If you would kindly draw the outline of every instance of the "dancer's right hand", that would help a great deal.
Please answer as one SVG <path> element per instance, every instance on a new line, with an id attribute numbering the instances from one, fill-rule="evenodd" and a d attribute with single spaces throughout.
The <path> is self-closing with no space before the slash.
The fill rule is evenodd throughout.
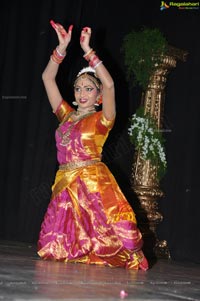
<path id="1" fill-rule="evenodd" d="M 59 46 L 60 52 L 62 49 L 62 51 L 66 50 L 67 47 L 71 40 L 72 31 L 73 27 L 73 25 L 70 25 L 67 32 L 65 29 L 61 24 L 57 23 L 56 23 L 52 20 L 51 19 L 50 23 L 56 32 L 58 37 L 59 42 Z"/>

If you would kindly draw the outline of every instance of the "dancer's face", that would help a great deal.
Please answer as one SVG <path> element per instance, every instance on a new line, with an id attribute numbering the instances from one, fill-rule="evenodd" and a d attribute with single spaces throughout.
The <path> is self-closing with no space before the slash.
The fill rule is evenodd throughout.
<path id="1" fill-rule="evenodd" d="M 74 90 L 75 99 L 79 107 L 80 108 L 85 109 L 89 109 L 93 107 L 97 100 L 97 98 L 99 94 L 99 92 L 96 86 L 90 79 L 86 78 L 81 78 L 80 76 L 80 79 L 78 79 L 75 85 Z"/>

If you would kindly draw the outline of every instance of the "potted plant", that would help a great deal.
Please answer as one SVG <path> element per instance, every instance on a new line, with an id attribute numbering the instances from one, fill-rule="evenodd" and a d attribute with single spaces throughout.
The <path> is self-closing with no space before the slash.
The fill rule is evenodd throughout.
<path id="1" fill-rule="evenodd" d="M 130 140 L 135 146 L 135 153 L 132 171 L 132 187 L 140 202 L 140 210 L 138 213 L 141 217 L 139 224 L 144 235 L 144 250 L 151 256 L 155 254 L 170 258 L 166 240 L 159 241 L 156 229 L 158 223 L 162 221 L 163 217 L 158 211 L 157 199 L 163 196 L 163 193 L 159 186 L 159 181 L 166 171 L 167 165 L 164 146 L 164 141 L 161 130 L 165 95 L 164 91 L 167 77 L 169 70 L 175 67 L 178 59 L 185 61 L 187 52 L 170 46 L 165 38 L 159 29 L 145 28 L 139 31 L 133 30 L 124 37 L 122 48 L 124 53 L 127 76 L 135 85 L 138 84 L 142 89 L 142 104 L 130 118 L 130 125 L 128 132 Z"/>
<path id="2" fill-rule="evenodd" d="M 144 91 L 146 89 L 151 74 L 157 67 L 161 61 L 162 55 L 166 54 L 167 50 L 167 46 L 168 44 L 166 39 L 159 29 L 155 28 L 154 29 L 148 28 L 144 28 L 139 31 L 133 30 L 125 36 L 123 42 L 122 46 L 122 50 L 124 53 L 124 61 L 127 68 L 127 77 L 130 78 L 133 76 L 135 77 L 135 84 L 139 84 Z"/>
<path id="3" fill-rule="evenodd" d="M 151 76 L 162 61 L 162 59 L 168 50 L 168 43 L 166 39 L 159 29 L 144 28 L 139 31 L 133 30 L 124 37 L 122 48 L 124 55 L 124 60 L 127 72 L 127 78 L 131 80 L 134 76 L 134 85 L 138 84 L 142 89 L 143 91 L 147 89 Z M 146 112 L 144 107 L 140 106 L 136 113 L 131 116 L 130 121 L 130 127 L 128 128 L 128 132 L 131 143 L 135 145 L 135 148 L 140 155 L 142 159 L 150 161 L 152 165 L 157 166 L 157 177 L 159 181 L 165 173 L 167 164 L 165 155 L 164 144 L 164 140 L 161 132 L 158 128 L 154 119 L 150 114 Z"/>

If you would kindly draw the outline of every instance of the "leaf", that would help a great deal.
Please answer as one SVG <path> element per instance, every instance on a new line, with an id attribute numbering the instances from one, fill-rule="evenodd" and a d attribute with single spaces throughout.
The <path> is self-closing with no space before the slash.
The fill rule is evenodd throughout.
<path id="1" fill-rule="evenodd" d="M 160 56 L 166 52 L 167 46 L 167 41 L 159 29 L 155 28 L 154 29 L 148 28 L 143 28 L 142 30 L 138 31 L 133 30 L 125 36 L 123 42 L 122 46 L 122 50 L 124 53 L 124 62 L 127 69 L 127 77 L 129 81 L 133 76 L 135 81 L 134 85 L 138 84 L 140 86 L 144 89 L 147 87 L 150 77 L 152 73 L 156 68 L 156 64 L 160 64 Z"/>

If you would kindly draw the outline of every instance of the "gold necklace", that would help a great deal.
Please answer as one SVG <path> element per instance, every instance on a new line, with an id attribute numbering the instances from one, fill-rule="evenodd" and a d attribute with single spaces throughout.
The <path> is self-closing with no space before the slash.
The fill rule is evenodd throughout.
<path id="1" fill-rule="evenodd" d="M 79 118 L 73 121 L 72 120 L 71 126 L 70 124 L 66 132 L 65 131 L 64 135 L 60 129 L 61 124 L 60 127 L 59 125 L 58 132 L 59 134 L 62 139 L 62 142 L 61 140 L 60 145 L 65 146 L 70 142 L 70 137 L 72 130 L 77 123 L 84 118 L 88 117 L 88 116 L 93 114 L 95 112 L 93 111 L 90 112 L 80 116 Z M 71 113 L 69 116 L 68 114 L 68 118 L 72 115 Z M 75 113 L 73 112 L 72 112 L 73 114 Z"/>
<path id="2" fill-rule="evenodd" d="M 74 112 L 74 115 L 79 116 L 84 112 L 82 110 L 81 112 L 78 108 L 77 111 Z M 96 112 L 95 108 L 91 108 L 93 109 L 88 110 L 88 112 L 82 115 L 85 115 L 89 113 L 95 113 Z"/>

